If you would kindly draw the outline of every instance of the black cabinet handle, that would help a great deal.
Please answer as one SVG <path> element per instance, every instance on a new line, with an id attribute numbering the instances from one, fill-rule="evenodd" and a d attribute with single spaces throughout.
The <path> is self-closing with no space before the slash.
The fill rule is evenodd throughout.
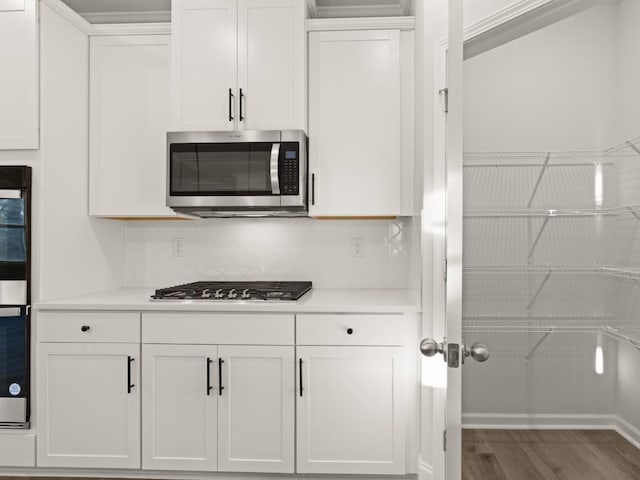
<path id="1" fill-rule="evenodd" d="M 213 387 L 212 388 L 210 378 L 211 374 L 210 367 L 213 361 L 213 360 L 208 357 L 206 359 L 207 364 L 206 367 L 206 372 L 207 392 L 207 396 L 209 396 Z"/>
<path id="2" fill-rule="evenodd" d="M 239 91 L 240 98 L 239 103 L 239 114 L 240 112 L 239 120 L 242 121 L 243 121 L 245 117 L 243 115 L 243 100 L 244 96 L 242 88 L 240 88 Z"/>
<path id="3" fill-rule="evenodd" d="M 312 174 L 312 185 L 311 192 L 312 190 L 311 197 L 311 204 L 314 205 L 315 205 L 315 174 Z"/>
<path id="4" fill-rule="evenodd" d="M 303 361 L 300 357 L 299 362 L 299 381 L 300 393 L 300 397 L 303 397 L 303 375 L 302 371 L 303 365 Z"/>
<path id="5" fill-rule="evenodd" d="M 135 385 L 131 383 L 131 376 L 132 374 L 131 369 L 131 365 L 134 360 L 134 358 L 130 356 L 128 356 L 127 367 L 127 393 L 130 394 L 132 389 Z"/>
<path id="6" fill-rule="evenodd" d="M 222 366 L 224 362 L 223 358 L 219 358 L 218 365 L 218 369 L 219 389 L 219 396 L 222 396 L 222 392 L 224 388 L 222 384 Z"/>
<path id="7" fill-rule="evenodd" d="M 232 107 L 233 99 L 234 95 L 232 94 L 232 90 L 230 87 L 228 92 L 229 96 L 229 120 L 230 122 L 234 120 L 234 118 L 232 115 Z"/>
<path id="8" fill-rule="evenodd" d="M 84 332 L 88 332 L 90 330 L 90 326 L 86 325 L 84 325 L 81 327 L 81 331 Z"/>
<path id="9" fill-rule="evenodd" d="M 347 334 L 349 335 L 353 334 L 354 330 L 352 328 L 348 328 L 347 330 Z"/>

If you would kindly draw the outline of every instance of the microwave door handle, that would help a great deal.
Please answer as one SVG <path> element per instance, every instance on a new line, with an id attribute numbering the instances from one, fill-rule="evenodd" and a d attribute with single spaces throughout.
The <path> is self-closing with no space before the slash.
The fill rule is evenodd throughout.
<path id="1" fill-rule="evenodd" d="M 270 172 L 272 195 L 279 195 L 280 193 L 278 165 L 279 154 L 280 150 L 280 143 L 274 143 L 271 150 L 270 165 Z"/>

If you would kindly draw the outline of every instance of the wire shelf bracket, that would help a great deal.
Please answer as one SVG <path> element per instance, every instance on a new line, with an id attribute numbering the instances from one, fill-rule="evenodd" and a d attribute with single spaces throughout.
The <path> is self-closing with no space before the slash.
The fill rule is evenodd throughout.
<path id="1" fill-rule="evenodd" d="M 527 258 L 530 261 L 533 256 L 534 252 L 543 233 L 551 217 L 552 216 L 547 216 L 544 220 L 536 237 L 532 245 L 528 255 Z"/>
<path id="2" fill-rule="evenodd" d="M 532 348 L 526 356 L 525 355 L 525 360 L 530 360 L 538 349 L 544 342 L 553 331 L 553 329 L 549 329 L 539 340 Z"/>
<path id="3" fill-rule="evenodd" d="M 531 309 L 535 304 L 538 298 L 542 292 L 546 284 L 550 278 L 552 274 L 552 270 L 549 270 L 545 277 L 531 299 L 527 307 L 527 311 L 530 311 Z"/>
<path id="4" fill-rule="evenodd" d="M 541 182 L 545 172 L 549 164 L 552 154 L 548 153 L 545 160 L 538 177 L 527 206 L 527 208 L 531 208 L 531 206 L 534 200 Z"/>

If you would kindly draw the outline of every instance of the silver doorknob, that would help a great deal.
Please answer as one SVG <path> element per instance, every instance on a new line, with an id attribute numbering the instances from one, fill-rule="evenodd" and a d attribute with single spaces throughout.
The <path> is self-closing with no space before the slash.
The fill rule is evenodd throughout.
<path id="1" fill-rule="evenodd" d="M 471 347 L 464 347 L 464 356 L 467 357 L 471 356 L 471 357 L 478 362 L 483 362 L 489 359 L 490 355 L 489 349 L 486 345 L 479 342 L 475 342 Z"/>
<path id="2" fill-rule="evenodd" d="M 438 353 L 443 353 L 444 347 L 442 343 L 437 343 L 434 339 L 426 338 L 422 340 L 420 346 L 420 350 L 423 355 L 427 357 L 432 357 Z"/>

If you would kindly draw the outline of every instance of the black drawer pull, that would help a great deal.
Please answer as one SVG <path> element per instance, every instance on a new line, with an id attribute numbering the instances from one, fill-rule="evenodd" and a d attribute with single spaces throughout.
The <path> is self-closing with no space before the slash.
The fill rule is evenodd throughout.
<path id="1" fill-rule="evenodd" d="M 219 390 L 219 396 L 222 396 L 222 391 L 224 390 L 224 386 L 222 384 L 222 366 L 224 362 L 223 358 L 219 358 L 218 367 Z"/>
<path id="2" fill-rule="evenodd" d="M 134 361 L 134 357 L 128 356 L 127 367 L 127 393 L 130 394 L 132 389 L 135 385 L 131 383 L 132 377 L 131 367 L 131 363 Z"/>
<path id="3" fill-rule="evenodd" d="M 84 325 L 81 327 L 81 331 L 84 332 L 88 332 L 90 330 L 90 326 L 86 325 Z"/>
<path id="4" fill-rule="evenodd" d="M 303 361 L 301 357 L 299 360 L 299 381 L 300 393 L 300 397 L 303 397 L 303 372 L 302 374 Z"/>
<path id="5" fill-rule="evenodd" d="M 206 360 L 207 363 L 206 368 L 207 369 L 206 374 L 207 392 L 207 396 L 210 396 L 211 391 L 213 387 L 212 388 L 210 379 L 211 375 L 211 364 L 213 361 L 212 359 L 207 357 Z"/>
<path id="6" fill-rule="evenodd" d="M 346 330 L 348 335 L 352 335 L 354 332 L 355 331 L 351 328 L 349 328 Z"/>

